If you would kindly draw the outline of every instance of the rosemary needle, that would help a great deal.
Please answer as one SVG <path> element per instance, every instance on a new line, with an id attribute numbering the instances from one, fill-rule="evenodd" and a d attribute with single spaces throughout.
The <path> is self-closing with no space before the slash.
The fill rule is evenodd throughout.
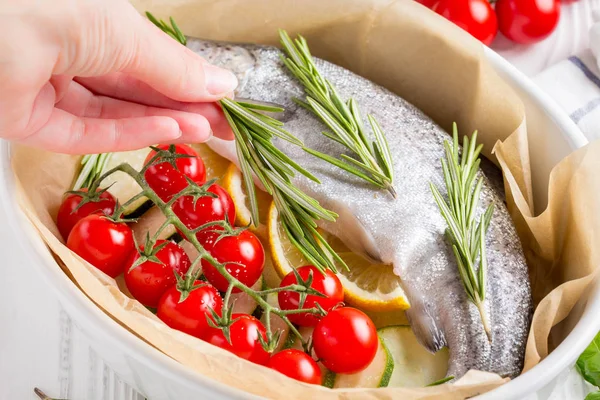
<path id="1" fill-rule="evenodd" d="M 384 133 L 377 121 L 371 114 L 367 118 L 375 139 L 373 142 L 368 137 L 356 102 L 352 97 L 345 103 L 331 82 L 322 76 L 316 67 L 305 38 L 300 36 L 293 41 L 285 31 L 280 29 L 280 41 L 287 57 L 281 57 L 288 70 L 302 83 L 306 93 L 306 100 L 295 100 L 314 114 L 332 131 L 323 133 L 326 137 L 339 143 L 348 149 L 355 157 L 349 157 L 343 153 L 338 159 L 312 149 L 304 148 L 307 152 L 328 162 L 380 188 L 388 191 L 395 198 L 396 192 L 393 186 L 393 162 L 389 146 Z"/>
<path id="2" fill-rule="evenodd" d="M 448 197 L 446 202 L 440 192 L 434 185 L 430 184 L 433 195 L 442 215 L 448 224 L 447 235 L 452 245 L 460 276 L 463 282 L 469 300 L 475 304 L 479 311 L 484 329 L 491 342 L 491 334 L 488 318 L 484 305 L 486 294 L 485 288 L 487 265 L 485 238 L 493 214 L 494 204 L 490 204 L 477 223 L 475 216 L 483 183 L 483 178 L 476 179 L 480 164 L 479 156 L 483 145 L 477 145 L 477 132 L 474 132 L 470 140 L 466 135 L 463 141 L 462 153 L 459 158 L 459 143 L 457 125 L 453 124 L 453 141 L 444 143 L 446 159 L 441 161 Z M 479 256 L 479 267 L 475 264 Z"/>

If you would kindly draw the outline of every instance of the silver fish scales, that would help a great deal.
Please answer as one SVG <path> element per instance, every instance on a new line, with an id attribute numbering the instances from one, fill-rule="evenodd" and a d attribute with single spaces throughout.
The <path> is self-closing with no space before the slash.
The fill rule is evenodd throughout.
<path id="1" fill-rule="evenodd" d="M 486 309 L 491 327 L 492 342 L 488 342 L 477 308 L 467 299 L 451 248 L 444 236 L 446 225 L 429 189 L 429 181 L 444 189 L 440 159 L 444 157 L 443 141 L 450 139 L 449 135 L 418 109 L 393 93 L 340 67 L 317 59 L 317 66 L 324 76 L 332 82 L 344 98 L 355 97 L 363 114 L 374 114 L 386 134 L 394 161 L 395 188 L 398 195 L 395 200 L 387 193 L 305 152 L 298 146 L 276 139 L 275 144 L 301 165 L 305 166 L 321 180 L 321 185 L 299 176 L 294 179 L 294 184 L 340 216 L 336 222 L 319 221 L 321 227 L 339 238 L 352 250 L 374 261 L 393 265 L 411 304 L 407 314 L 414 332 L 421 343 L 432 352 L 446 346 L 450 351 L 448 375 L 459 377 L 470 369 L 488 371 L 511 377 L 520 374 L 532 311 L 531 293 L 527 268 L 519 240 L 505 205 L 500 171 L 488 160 L 482 159 L 483 184 L 479 213 L 492 201 L 496 206 L 486 239 L 488 262 L 488 276 L 486 284 Z M 303 98 L 303 89 L 287 71 L 280 59 L 281 52 L 277 48 L 249 45 L 236 45 L 189 39 L 187 46 L 213 63 L 234 71 L 240 80 L 237 96 L 284 105 L 286 111 L 281 118 L 287 130 L 295 135 L 309 147 L 333 156 L 344 153 L 342 146 L 320 134 L 325 128 L 311 113 L 293 102 L 294 97 Z M 237 162 L 233 143 L 212 139 L 208 145 L 232 161 Z"/>

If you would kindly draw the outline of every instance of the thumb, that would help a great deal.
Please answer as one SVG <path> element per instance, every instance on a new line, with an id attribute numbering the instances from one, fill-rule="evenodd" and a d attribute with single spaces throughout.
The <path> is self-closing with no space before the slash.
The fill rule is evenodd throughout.
<path id="1" fill-rule="evenodd" d="M 140 80 L 166 96 L 178 101 L 189 102 L 215 101 L 231 93 L 237 86 L 237 78 L 232 72 L 207 63 L 204 59 L 173 39 L 140 15 L 130 3 L 124 0 L 108 0 L 104 2 L 90 2 L 95 5 L 90 7 L 88 2 L 83 2 L 90 8 L 82 11 L 79 26 L 80 33 L 77 39 L 76 54 L 73 59 L 63 70 L 53 72 L 59 74 L 87 77 L 104 75 L 115 72 L 122 72 Z"/>

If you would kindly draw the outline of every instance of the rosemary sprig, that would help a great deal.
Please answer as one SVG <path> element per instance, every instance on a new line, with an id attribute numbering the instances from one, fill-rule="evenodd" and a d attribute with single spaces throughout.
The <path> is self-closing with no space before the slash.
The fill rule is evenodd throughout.
<path id="1" fill-rule="evenodd" d="M 302 144 L 298 140 L 280 127 L 269 124 L 269 118 L 228 99 L 222 99 L 221 105 L 225 115 L 235 135 L 236 149 L 248 196 L 250 200 L 253 221 L 258 221 L 258 209 L 253 178 L 254 173 L 267 192 L 272 195 L 276 206 L 280 214 L 283 227 L 290 240 L 309 261 L 321 270 L 330 269 L 336 271 L 335 260 L 345 265 L 339 256 L 331 248 L 322 245 L 325 241 L 317 230 L 316 220 L 321 219 L 335 221 L 337 214 L 324 208 L 315 200 L 291 184 L 291 178 L 295 175 L 295 171 L 316 182 L 319 180 L 270 143 L 274 135 L 297 144 Z M 277 111 L 273 108 L 268 111 Z"/>
<path id="2" fill-rule="evenodd" d="M 92 183 L 99 177 L 101 176 L 111 156 L 111 153 L 104 153 L 100 154 L 92 154 L 84 156 L 81 161 L 82 168 L 71 190 L 78 190 L 82 188 L 89 188 Z"/>
<path id="3" fill-rule="evenodd" d="M 438 189 L 430 183 L 432 192 L 442 214 L 448 225 L 446 233 L 451 243 L 457 262 L 459 273 L 464 285 L 468 297 L 477 307 L 480 314 L 483 326 L 489 341 L 491 341 L 491 333 L 487 314 L 485 310 L 487 260 L 486 256 L 485 237 L 493 214 L 494 204 L 490 204 L 477 223 L 476 214 L 483 182 L 483 178 L 476 179 L 480 164 L 479 156 L 483 145 L 477 145 L 477 131 L 474 132 L 470 140 L 466 135 L 463 139 L 462 153 L 459 157 L 459 143 L 457 125 L 453 124 L 453 142 L 444 141 L 446 159 L 442 161 L 442 165 L 448 199 L 446 201 Z M 477 269 L 477 260 L 479 256 L 479 266 Z"/>
<path id="4" fill-rule="evenodd" d="M 149 12 L 146 12 L 147 18 L 155 25 L 174 39 L 184 45 L 188 44 L 185 35 L 181 31 L 177 25 L 172 17 L 170 17 L 170 26 L 166 22 L 161 19 L 159 20 L 155 17 Z"/>
<path id="5" fill-rule="evenodd" d="M 380 188 L 387 190 L 395 198 L 396 194 L 393 184 L 394 177 L 392 156 L 384 133 L 375 118 L 371 115 L 366 116 L 376 139 L 371 142 L 367 135 L 356 101 L 352 97 L 345 103 L 331 82 L 322 76 L 316 67 L 305 38 L 299 35 L 295 40 L 291 39 L 285 30 L 280 30 L 280 41 L 287 57 L 282 56 L 282 60 L 290 71 L 302 84 L 306 93 L 306 101 L 295 99 L 298 103 L 312 112 L 329 128 L 331 132 L 323 132 L 324 136 L 341 144 L 351 152 L 354 158 L 342 153 L 338 159 L 306 147 L 306 151 Z"/>
<path id="6" fill-rule="evenodd" d="M 273 196 L 275 204 L 280 214 L 283 227 L 290 240 L 305 257 L 320 270 L 330 269 L 337 273 L 336 262 L 345 266 L 344 262 L 326 242 L 317 229 L 317 220 L 322 219 L 335 221 L 337 214 L 322 207 L 317 201 L 294 186 L 290 180 L 297 172 L 316 182 L 320 181 L 274 146 L 271 142 L 274 136 L 303 147 L 302 142 L 283 128 L 283 123 L 259 112 L 283 112 L 281 108 L 236 101 L 225 98 L 220 101 L 221 107 L 234 133 L 237 153 L 249 201 L 253 224 L 257 227 L 259 219 L 257 201 L 253 177 L 253 173 L 264 187 L 267 192 Z M 159 21 L 148 12 L 146 14 L 153 23 L 185 46 L 185 38 L 171 17 L 171 28 L 163 20 Z"/>

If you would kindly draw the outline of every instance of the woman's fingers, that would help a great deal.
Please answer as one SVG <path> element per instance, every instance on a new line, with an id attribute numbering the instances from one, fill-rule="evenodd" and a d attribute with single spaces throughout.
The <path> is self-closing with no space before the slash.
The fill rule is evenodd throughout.
<path id="1" fill-rule="evenodd" d="M 70 86 L 60 102 L 56 103 L 57 107 L 74 115 L 82 117 L 108 119 L 133 118 L 156 116 L 163 116 L 172 118 L 177 122 L 182 133 L 180 140 L 192 143 L 204 142 L 209 139 L 212 134 L 209 122 L 205 117 L 199 114 L 148 106 L 102 96 L 95 95 L 77 82 L 71 82 Z"/>
<path id="2" fill-rule="evenodd" d="M 54 152 L 73 154 L 93 154 L 107 152 L 133 150 L 159 143 L 174 143 L 181 142 L 182 134 L 176 121 L 172 118 L 164 116 L 154 116 L 133 118 L 111 119 L 105 119 L 78 117 L 58 108 L 54 108 L 49 120 L 40 130 L 18 140 L 23 144 L 41 147 Z"/>
<path id="3" fill-rule="evenodd" d="M 53 8 L 37 7 L 31 2 L 20 3 L 6 28 L 20 38 L 20 42 L 0 42 L 0 81 L 4 82 L 0 97 L 0 135 L 4 138 L 55 151 L 73 153 L 96 153 L 140 148 L 154 143 L 179 141 L 198 142 L 208 139 L 211 125 L 220 137 L 232 137 L 215 101 L 232 93 L 238 83 L 233 73 L 205 63 L 203 59 L 172 39 L 146 20 L 126 0 L 81 1 L 58 0 Z M 122 99 L 115 100 L 87 92 L 72 81 L 73 76 L 83 77 L 102 76 L 116 73 L 129 75 Z M 150 104 L 137 105 L 132 103 L 144 101 L 145 96 L 136 92 L 135 85 L 144 94 L 152 94 L 153 99 L 146 98 Z M 176 111 L 164 110 L 169 104 L 177 104 Z M 198 104 L 207 101 L 211 104 Z"/>
<path id="4" fill-rule="evenodd" d="M 158 91 L 146 83 L 130 75 L 119 72 L 114 72 L 103 76 L 87 77 L 76 77 L 75 80 L 83 86 L 95 93 L 115 98 L 158 107 L 176 109 L 180 109 L 189 103 L 178 101 L 171 98 Z"/>
<path id="5" fill-rule="evenodd" d="M 54 87 L 55 93 L 55 102 L 59 102 L 67 92 L 72 82 L 73 78 L 72 76 L 60 75 L 55 75 L 50 78 L 50 84 Z"/>
<path id="6" fill-rule="evenodd" d="M 211 127 L 213 134 L 220 139 L 229 140 L 233 140 L 233 134 L 230 127 L 225 118 L 220 107 L 215 102 L 203 103 L 187 103 L 174 100 L 164 95 L 145 83 L 133 77 L 123 73 L 114 73 L 99 77 L 74 78 L 75 80 L 93 92 L 99 94 L 119 99 L 157 107 L 166 108 L 203 115 L 208 121 Z"/>
<path id="7" fill-rule="evenodd" d="M 63 54 L 54 73 L 78 76 L 99 76 L 114 72 L 123 72 L 146 83 L 159 92 L 175 100 L 189 102 L 215 101 L 232 92 L 237 85 L 237 79 L 233 73 L 209 64 L 199 56 L 167 35 L 138 13 L 129 2 L 112 0 L 103 2 L 79 3 L 81 17 L 78 36 L 70 39 L 77 44 L 72 60 L 62 61 L 69 58 L 69 42 L 63 46 Z"/>

